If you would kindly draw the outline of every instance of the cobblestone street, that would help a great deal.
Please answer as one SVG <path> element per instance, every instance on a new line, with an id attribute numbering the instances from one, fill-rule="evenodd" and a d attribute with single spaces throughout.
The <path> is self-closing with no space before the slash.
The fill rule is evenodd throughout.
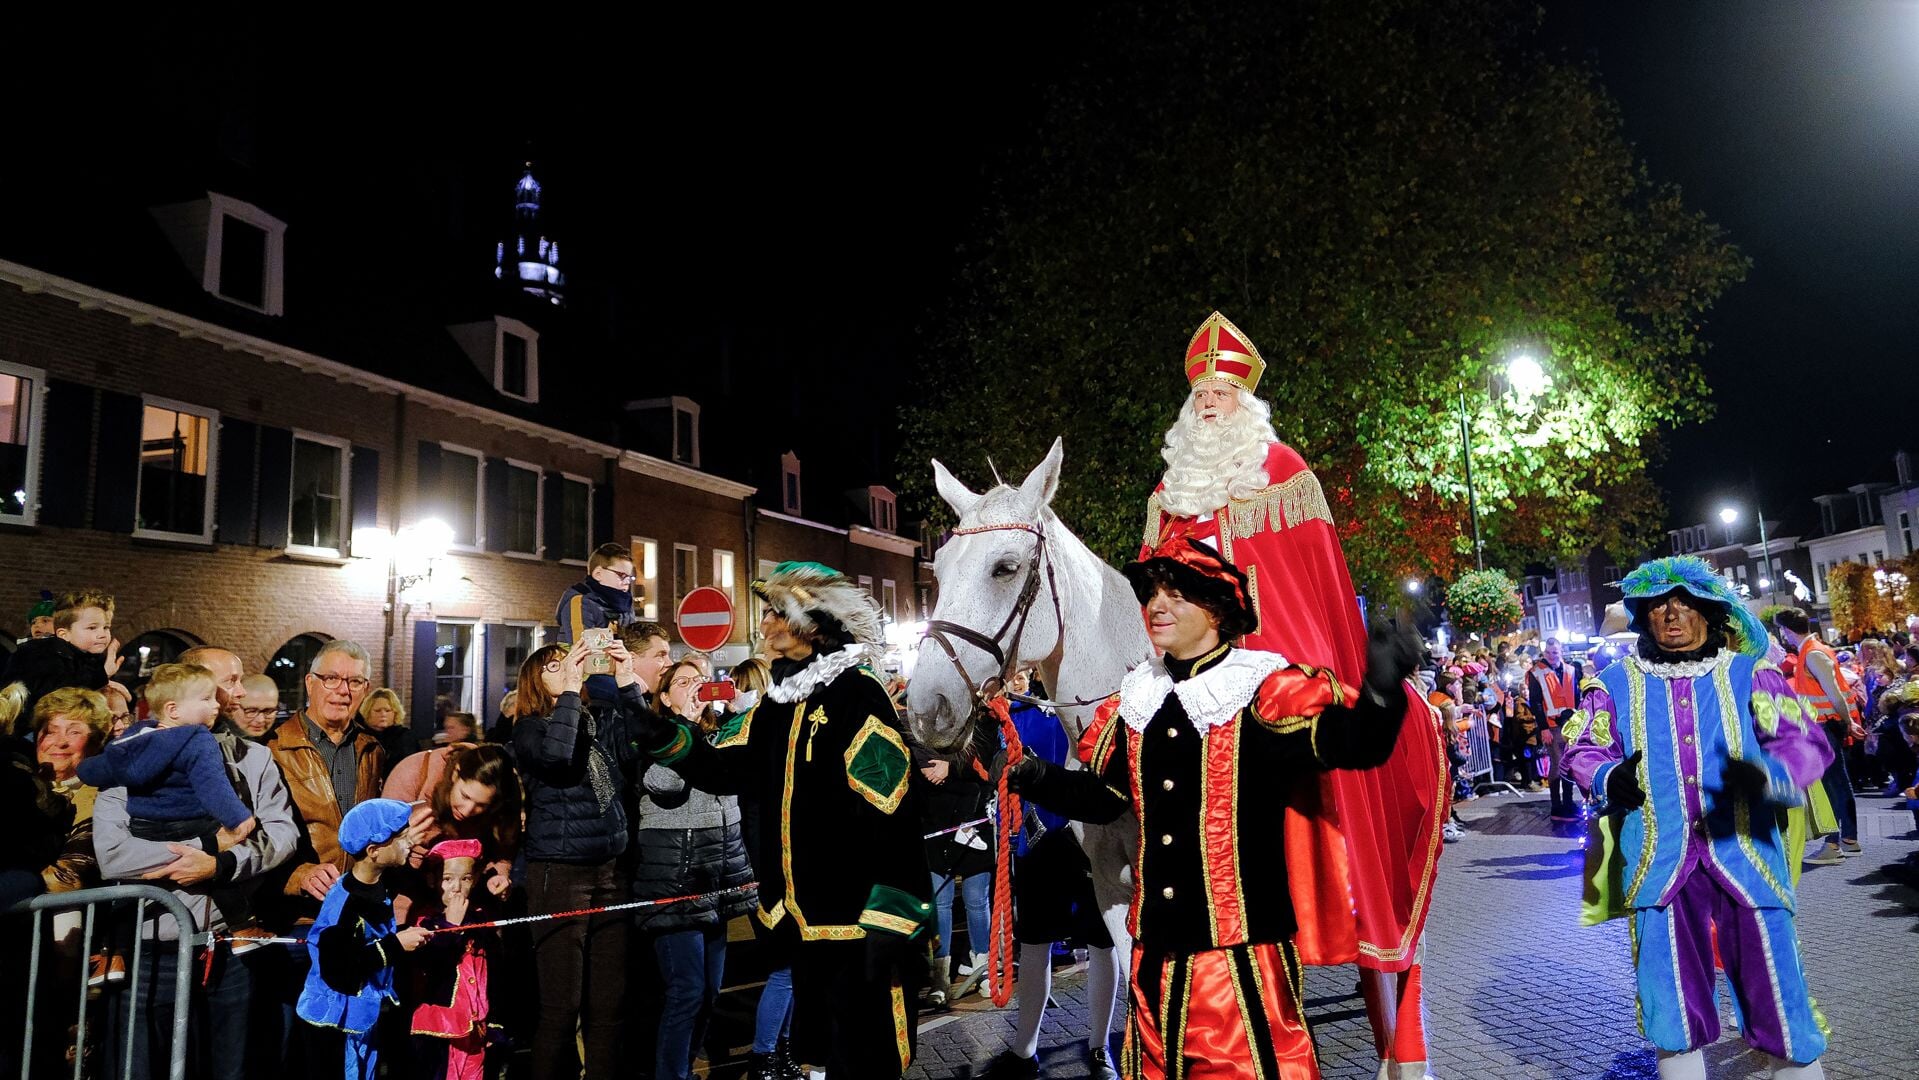
<path id="1" fill-rule="evenodd" d="M 1636 1029 L 1626 930 L 1622 920 L 1589 929 L 1576 926 L 1581 856 L 1575 841 L 1552 835 L 1543 796 L 1484 797 L 1459 808 L 1470 835 L 1445 850 L 1428 937 L 1425 981 L 1433 1074 L 1441 1080 L 1499 1077 L 1569 1080 L 1631 1080 L 1655 1075 L 1653 1053 Z M 1834 1033 L 1825 1065 L 1829 1077 L 1917 1080 L 1919 1067 L 1919 892 L 1882 872 L 1916 847 L 1911 816 L 1878 796 L 1859 798 L 1863 855 L 1832 867 L 1807 867 L 1800 889 L 1799 926 L 1810 982 Z M 1325 1076 L 1332 1080 L 1370 1080 L 1376 1070 L 1370 1033 L 1350 969 L 1313 969 L 1307 979 L 1307 1001 Z M 1005 1046 L 1015 1015 L 972 1000 L 949 1015 L 922 1018 L 918 1063 L 909 1075 L 933 1080 L 975 1077 Z M 1047 1078 L 1085 1077 L 1080 1054 L 1087 1025 L 1083 975 L 1061 970 L 1041 1040 L 1041 1057 Z M 1721 1010 L 1727 1036 L 1706 1052 L 1712 1080 L 1744 1080 L 1765 1075 L 1736 1035 L 1722 981 Z"/>

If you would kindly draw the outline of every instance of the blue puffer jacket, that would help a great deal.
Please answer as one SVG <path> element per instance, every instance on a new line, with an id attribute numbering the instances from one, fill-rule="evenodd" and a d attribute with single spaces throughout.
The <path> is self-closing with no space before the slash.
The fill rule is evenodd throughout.
<path id="1" fill-rule="evenodd" d="M 630 770 L 641 757 L 633 733 L 633 718 L 647 709 L 637 686 L 623 687 L 616 702 L 595 701 L 584 707 L 577 693 L 563 693 L 548 716 L 519 718 L 513 730 L 515 759 L 525 787 L 525 857 L 530 861 L 595 864 L 618 857 L 627 849 L 628 827 L 622 796 Z"/>

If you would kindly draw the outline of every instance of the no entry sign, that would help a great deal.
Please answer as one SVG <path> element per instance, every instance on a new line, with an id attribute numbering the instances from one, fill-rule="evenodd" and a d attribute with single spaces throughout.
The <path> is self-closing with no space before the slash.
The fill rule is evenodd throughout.
<path id="1" fill-rule="evenodd" d="M 676 625 L 682 640 L 688 647 L 703 652 L 711 652 L 725 645 L 730 636 L 734 617 L 730 600 L 725 592 L 715 587 L 699 587 L 687 594 L 681 601 L 676 616 Z"/>

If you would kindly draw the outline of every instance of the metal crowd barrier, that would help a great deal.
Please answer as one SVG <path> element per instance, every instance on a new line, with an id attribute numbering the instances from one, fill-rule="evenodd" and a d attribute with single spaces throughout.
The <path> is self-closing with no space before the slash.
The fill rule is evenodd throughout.
<path id="1" fill-rule="evenodd" d="M 1518 794 L 1518 790 L 1497 776 L 1497 763 L 1492 749 L 1488 713 L 1483 707 L 1474 711 L 1468 734 L 1467 768 L 1469 773 L 1469 781 L 1477 795 L 1502 790 L 1508 794 Z"/>
<path id="2" fill-rule="evenodd" d="M 83 926 L 79 951 L 79 1005 L 74 1041 L 73 1079 L 85 1080 L 89 960 L 93 947 L 96 923 L 115 916 L 110 905 L 134 902 L 134 928 L 126 985 L 116 992 L 128 995 L 126 1031 L 122 1050 L 119 1076 L 126 1080 L 133 1074 L 134 1025 L 142 1021 L 137 1007 L 142 951 L 147 944 L 141 933 L 148 920 L 148 904 L 159 904 L 179 926 L 169 1073 L 170 1080 L 186 1080 L 186 1058 L 195 935 L 193 916 L 172 892 L 154 886 L 125 884 L 36 896 L 14 905 L 7 913 L 28 915 L 33 922 L 21 1059 L 21 1080 L 32 1080 L 37 1007 L 44 941 L 43 924 L 52 914 L 83 909 Z M 156 938 L 151 944 L 156 949 L 168 946 Z"/>

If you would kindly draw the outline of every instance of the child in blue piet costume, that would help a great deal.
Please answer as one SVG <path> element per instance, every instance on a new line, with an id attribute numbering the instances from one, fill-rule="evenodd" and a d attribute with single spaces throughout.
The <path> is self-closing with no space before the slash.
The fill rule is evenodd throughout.
<path id="1" fill-rule="evenodd" d="M 1658 1049 L 1661 1080 L 1706 1080 L 1702 1050 L 1721 1034 L 1715 995 L 1715 946 L 1730 983 L 1745 1041 L 1768 1056 L 1771 1076 L 1783 1080 L 1822 1078 L 1826 1034 L 1805 982 L 1794 925 L 1794 866 L 1800 853 L 1782 841 L 1780 819 L 1822 775 L 1832 755 L 1828 742 L 1781 672 L 1766 659 L 1766 630 L 1707 562 L 1692 556 L 1646 562 L 1621 582 L 1632 630 L 1639 634 L 1636 652 L 1582 683 L 1580 706 L 1565 726 L 1565 768 L 1612 819 L 1618 840 L 1605 881 L 1615 883 L 1615 914 L 1630 917 L 1641 1029 Z"/>
<path id="2" fill-rule="evenodd" d="M 323 1031 L 316 1041 L 328 1058 L 338 1045 L 346 1080 L 373 1080 L 378 1058 L 372 1035 L 384 1005 L 397 1002 L 393 966 L 403 953 L 415 951 L 431 932 L 420 926 L 396 929 L 391 892 L 382 878 L 385 870 L 406 865 L 415 838 L 409 824 L 412 806 L 399 800 L 374 799 L 355 805 L 344 817 L 338 834 L 341 847 L 354 861 L 350 871 L 335 881 L 306 937 L 311 965 L 295 1010 L 301 1019 Z"/>

